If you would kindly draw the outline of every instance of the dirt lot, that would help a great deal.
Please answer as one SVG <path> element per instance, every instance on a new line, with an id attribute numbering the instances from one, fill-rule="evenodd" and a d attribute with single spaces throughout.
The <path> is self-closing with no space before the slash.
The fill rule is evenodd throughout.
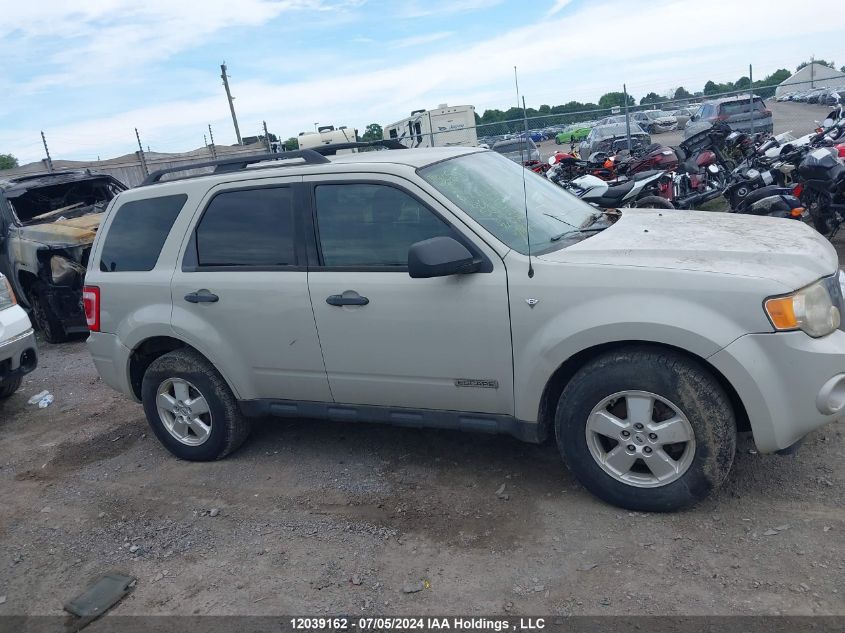
<path id="1" fill-rule="evenodd" d="M 102 573 L 119 569 L 138 577 L 136 590 L 113 611 L 117 614 L 451 613 L 456 614 L 845 614 L 845 424 L 839 423 L 811 434 L 796 457 L 754 455 L 748 440 L 741 442 L 730 481 L 719 493 L 690 511 L 671 515 L 632 514 L 603 504 L 586 493 L 562 465 L 554 446 L 523 445 L 509 438 L 308 421 L 263 421 L 244 449 L 220 463 L 194 464 L 172 459 L 149 433 L 140 406 L 111 391 L 99 381 L 82 341 L 59 346 L 42 345 L 41 366 L 0 409 L 0 614 L 60 614 L 62 604 Z M 56 399 L 46 410 L 26 404 L 29 396 L 47 388 Z M 404 592 L 423 582 L 421 592 Z"/>

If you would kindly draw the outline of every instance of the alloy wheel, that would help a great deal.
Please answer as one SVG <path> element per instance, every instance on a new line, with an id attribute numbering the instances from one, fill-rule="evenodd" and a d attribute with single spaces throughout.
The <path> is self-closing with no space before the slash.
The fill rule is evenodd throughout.
<path id="1" fill-rule="evenodd" d="M 604 472 L 619 481 L 636 487 L 645 488 L 665 486 L 681 478 L 691 465 L 695 454 L 695 437 L 692 426 L 685 415 L 674 403 L 654 393 L 633 390 L 615 393 L 602 400 L 590 413 L 586 426 L 586 440 L 591 455 Z"/>

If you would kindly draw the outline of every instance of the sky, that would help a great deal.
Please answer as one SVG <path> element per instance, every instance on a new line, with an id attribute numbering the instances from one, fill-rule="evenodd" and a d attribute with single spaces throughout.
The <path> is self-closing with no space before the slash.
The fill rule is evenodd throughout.
<path id="1" fill-rule="evenodd" d="M 663 95 L 682 85 L 690 91 L 701 90 L 706 80 L 735 81 L 753 65 L 755 80 L 783 67 L 791 69 L 811 55 L 845 65 L 845 42 L 840 21 L 824 19 L 832 4 L 827 0 L 694 0 L 29 0 L 0 0 L 0 96 L 0 153 L 13 153 L 22 164 L 44 158 L 40 134 L 43 129 L 53 159 L 97 160 L 136 151 L 135 127 L 145 147 L 158 152 L 187 151 L 201 146 L 210 123 L 217 144 L 234 144 L 235 135 L 220 75 L 220 63 L 226 62 L 242 136 L 257 135 L 264 120 L 270 131 L 284 139 L 320 125 L 346 125 L 363 131 L 368 123 L 390 124 L 418 109 L 471 103 L 479 113 L 488 108 L 506 109 L 516 104 L 513 67 L 518 66 L 520 91 L 530 106 L 597 100 L 602 93 L 626 87 L 638 99 L 651 90 Z"/>

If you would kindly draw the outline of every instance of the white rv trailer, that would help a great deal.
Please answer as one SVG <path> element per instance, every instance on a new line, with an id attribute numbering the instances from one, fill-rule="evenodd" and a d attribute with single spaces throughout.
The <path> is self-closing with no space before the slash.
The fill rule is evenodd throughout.
<path id="1" fill-rule="evenodd" d="M 408 118 L 384 127 L 383 138 L 397 140 L 409 147 L 478 146 L 476 129 L 475 110 L 472 105 L 450 106 L 441 103 L 436 110 L 415 110 Z"/>
<path id="2" fill-rule="evenodd" d="M 299 149 L 309 149 L 325 145 L 330 145 L 342 143 L 352 143 L 357 142 L 357 130 L 343 126 L 336 129 L 332 126 L 321 126 L 314 132 L 301 132 L 297 139 Z M 339 150 L 338 153 L 350 153 L 355 151 L 352 148 L 347 150 Z"/>

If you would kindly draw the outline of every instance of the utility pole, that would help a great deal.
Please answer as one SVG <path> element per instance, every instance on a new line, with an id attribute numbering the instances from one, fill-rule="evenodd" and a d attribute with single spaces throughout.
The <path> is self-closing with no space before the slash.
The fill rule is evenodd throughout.
<path id="1" fill-rule="evenodd" d="M 749 64 L 749 105 L 750 109 L 751 129 L 751 134 L 753 135 L 755 130 L 754 117 L 754 111 L 753 76 L 753 71 L 752 66 L 753 65 Z"/>
<path id="2" fill-rule="evenodd" d="M 271 147 L 266 121 L 262 121 L 265 140 L 265 145 L 266 143 L 268 153 L 272 152 L 271 151 Z"/>
<path id="3" fill-rule="evenodd" d="M 215 145 L 211 125 L 209 124 L 208 126 L 210 142 L 210 146 L 212 156 L 215 160 L 217 158 L 217 154 Z"/>
<path id="4" fill-rule="evenodd" d="M 814 56 L 811 56 L 810 64 L 811 72 L 811 88 L 814 88 Z"/>
<path id="5" fill-rule="evenodd" d="M 626 127 L 627 147 L 629 152 L 633 151 L 632 150 L 632 143 L 630 125 L 629 107 L 628 96 L 626 85 L 623 82 L 623 90 L 624 102 L 626 121 Z"/>
<path id="6" fill-rule="evenodd" d="M 139 133 L 136 127 L 135 129 L 136 137 L 138 143 L 139 149 L 139 157 L 146 177 L 149 175 L 149 170 L 147 165 L 145 156 L 143 148 L 140 139 Z"/>
<path id="7" fill-rule="evenodd" d="M 230 109 L 238 145 L 242 145 L 242 141 L 237 120 L 233 102 L 233 98 L 231 94 L 228 82 L 227 68 L 225 62 L 221 66 L 221 76 L 227 97 Z"/>
<path id="8" fill-rule="evenodd" d="M 47 166 L 50 173 L 53 173 L 54 170 L 52 161 L 46 141 L 45 135 L 43 131 L 41 131 L 42 140 L 46 155 Z"/>

